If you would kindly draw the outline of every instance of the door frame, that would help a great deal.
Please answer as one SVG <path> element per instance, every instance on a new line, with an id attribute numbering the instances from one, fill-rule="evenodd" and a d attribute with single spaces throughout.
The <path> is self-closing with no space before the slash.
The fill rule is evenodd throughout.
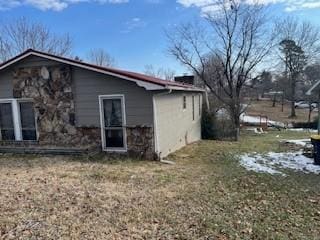
<path id="1" fill-rule="evenodd" d="M 108 95 L 99 95 L 99 103 L 100 121 L 101 135 L 102 145 L 102 149 L 103 151 L 112 152 L 127 152 L 127 142 L 126 123 L 126 117 L 125 100 L 125 96 L 122 94 L 112 94 Z M 104 111 L 103 100 L 105 100 L 106 99 L 120 99 L 121 101 L 122 115 L 122 121 L 123 137 L 124 147 L 122 148 L 107 148 L 106 145 L 105 126 Z"/>

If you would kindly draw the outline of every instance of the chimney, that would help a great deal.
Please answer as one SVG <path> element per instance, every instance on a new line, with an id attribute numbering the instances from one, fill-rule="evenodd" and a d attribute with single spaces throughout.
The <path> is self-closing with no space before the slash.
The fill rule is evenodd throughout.
<path id="1" fill-rule="evenodd" d="M 180 83 L 194 85 L 194 76 L 192 75 L 185 75 L 183 76 L 176 76 L 174 79 L 175 82 L 179 82 Z"/>

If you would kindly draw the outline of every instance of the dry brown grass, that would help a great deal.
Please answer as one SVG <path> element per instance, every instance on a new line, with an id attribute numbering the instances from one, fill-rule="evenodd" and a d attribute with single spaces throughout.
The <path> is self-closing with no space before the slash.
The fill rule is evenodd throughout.
<path id="1" fill-rule="evenodd" d="M 284 110 L 282 113 L 282 110 L 281 103 L 276 103 L 276 107 L 272 107 L 272 101 L 254 101 L 252 102 L 251 102 L 249 107 L 247 111 L 247 114 L 260 115 L 268 116 L 269 119 L 286 123 L 297 122 L 307 122 L 308 120 L 308 109 L 296 109 L 296 112 L 297 118 L 291 119 L 293 118 L 289 118 L 291 111 L 290 104 L 286 102 L 284 106 Z M 318 113 L 317 111 L 312 111 L 311 122 L 316 117 Z"/>
<path id="2" fill-rule="evenodd" d="M 93 161 L 87 161 L 80 158 L 54 157 L 27 157 L 1 156 L 0 161 L 0 239 L 277 239 L 289 238 L 304 239 L 317 239 L 320 234 L 320 176 L 292 173 L 287 178 L 249 172 L 241 168 L 234 157 L 236 153 L 244 151 L 267 151 L 279 148 L 274 137 L 278 132 L 261 136 L 245 135 L 239 143 L 234 143 L 207 141 L 191 145 L 173 155 L 171 159 L 176 161 L 176 165 L 165 165 L 155 162 L 111 160 L 102 157 Z M 290 133 L 283 133 L 283 137 L 288 138 Z M 295 138 L 302 133 L 294 133 Z"/>

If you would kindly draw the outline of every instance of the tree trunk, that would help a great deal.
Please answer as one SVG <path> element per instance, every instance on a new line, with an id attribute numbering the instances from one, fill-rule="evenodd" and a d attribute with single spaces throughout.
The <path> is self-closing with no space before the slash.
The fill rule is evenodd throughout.
<path id="1" fill-rule="evenodd" d="M 295 105 L 295 100 L 296 84 L 296 80 L 295 76 L 292 76 L 291 79 L 291 115 L 288 117 L 292 118 L 296 118 Z"/>
<path id="2" fill-rule="evenodd" d="M 308 124 L 312 123 L 311 122 L 311 114 L 313 110 L 312 106 L 312 102 L 313 101 L 309 100 L 309 107 L 308 111 L 309 109 L 308 116 Z"/>
<path id="3" fill-rule="evenodd" d="M 234 123 L 235 127 L 234 131 L 235 129 L 235 140 L 238 141 L 240 136 L 240 118 L 239 116 L 235 116 Z"/>
<path id="4" fill-rule="evenodd" d="M 295 101 L 293 100 L 291 100 L 291 115 L 288 117 L 293 118 L 297 117 L 296 116 L 295 107 Z"/>
<path id="5" fill-rule="evenodd" d="M 311 114 L 312 112 L 311 105 L 309 105 L 308 119 L 308 124 L 310 124 L 311 120 Z"/>
<path id="6" fill-rule="evenodd" d="M 275 94 L 274 94 L 272 107 L 275 107 L 276 105 L 276 99 L 277 95 Z"/>
<path id="7" fill-rule="evenodd" d="M 240 133 L 240 124 L 241 124 L 240 122 L 241 104 L 235 104 L 235 105 L 232 109 L 233 122 L 234 126 L 234 136 L 236 141 L 240 140 L 239 139 Z"/>

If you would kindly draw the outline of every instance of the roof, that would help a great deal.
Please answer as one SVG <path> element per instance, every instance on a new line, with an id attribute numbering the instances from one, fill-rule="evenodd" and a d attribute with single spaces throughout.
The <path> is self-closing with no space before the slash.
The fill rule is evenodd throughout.
<path id="1" fill-rule="evenodd" d="M 154 77 L 139 73 L 117 69 L 108 67 L 104 67 L 84 62 L 69 58 L 59 56 L 48 53 L 35 50 L 29 49 L 24 52 L 0 64 L 0 70 L 2 70 L 21 60 L 33 55 L 34 56 L 42 57 L 51 60 L 67 64 L 78 67 L 97 72 L 118 77 L 127 80 L 136 82 L 139 86 L 143 87 L 147 90 L 159 90 L 166 89 L 188 91 L 205 91 L 202 89 L 196 87 L 192 85 L 169 81 Z"/>

